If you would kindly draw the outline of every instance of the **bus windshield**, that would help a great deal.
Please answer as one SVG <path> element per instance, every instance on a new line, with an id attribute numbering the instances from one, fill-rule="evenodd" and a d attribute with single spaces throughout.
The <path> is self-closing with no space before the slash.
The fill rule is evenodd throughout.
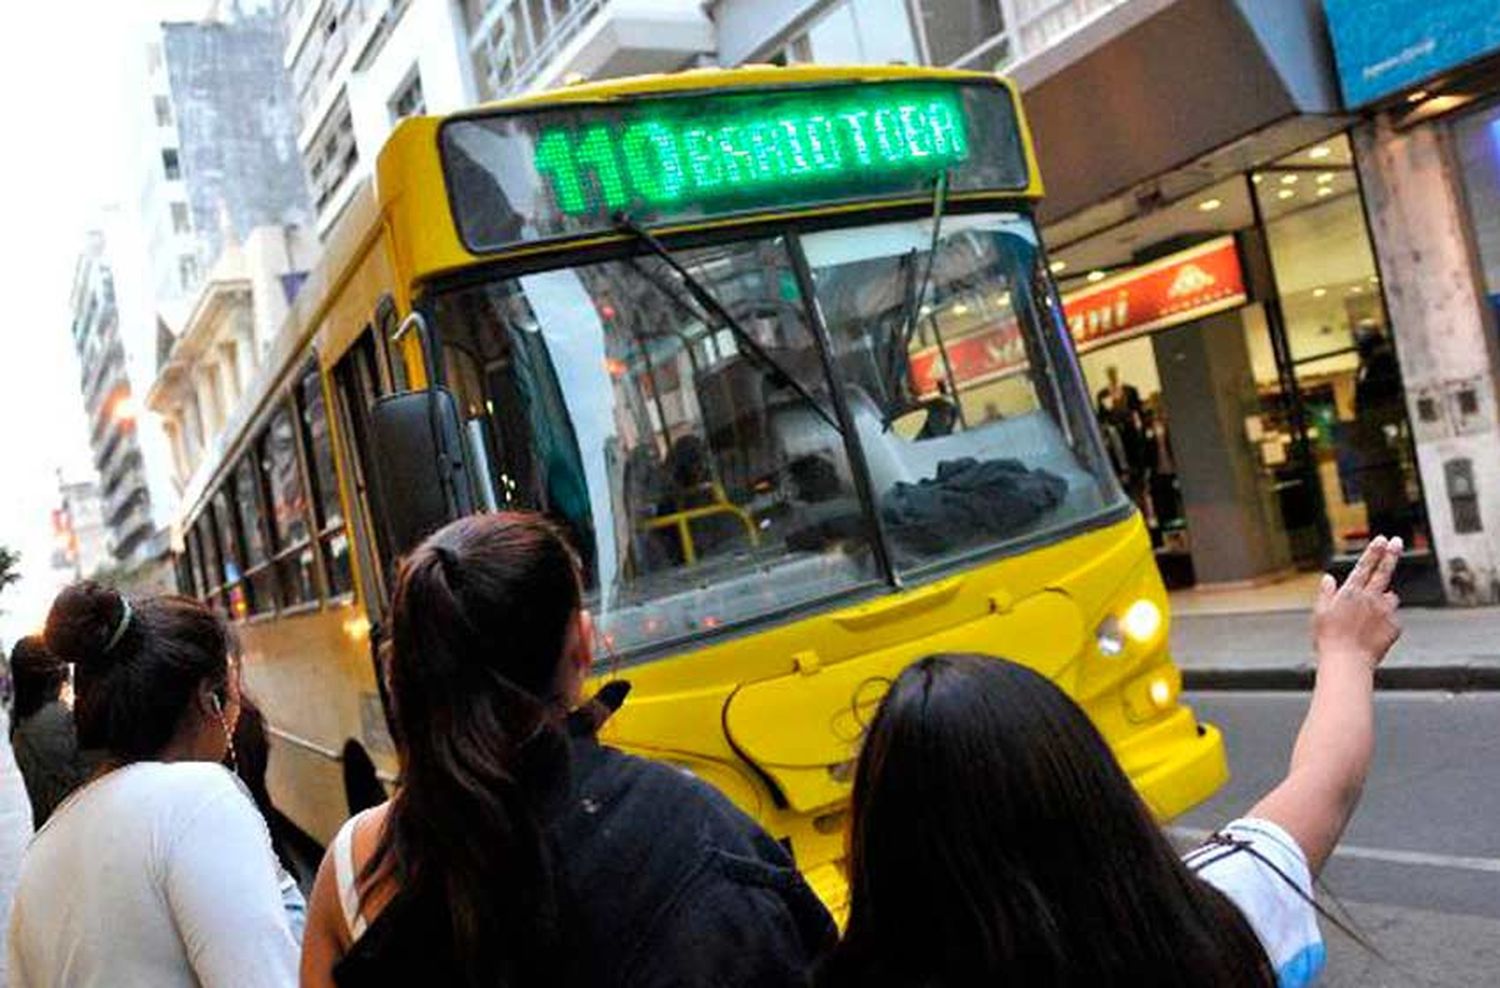
<path id="1" fill-rule="evenodd" d="M 1079 523 L 1121 502 L 1100 457 L 1071 360 L 1047 311 L 1046 281 L 1030 220 L 1009 215 L 947 218 L 934 239 L 930 220 L 780 235 L 673 252 L 671 264 L 652 253 L 479 283 L 435 295 L 430 304 L 445 358 L 445 380 L 463 408 L 483 505 L 541 509 L 565 528 L 582 556 L 591 603 L 606 640 L 626 659 L 884 586 L 899 572 L 946 566 L 971 553 L 990 552 Z M 825 351 L 794 261 L 800 251 L 808 262 L 831 351 Z M 711 294 L 733 326 L 689 290 L 674 265 Z M 929 279 L 911 276 L 936 242 Z"/>

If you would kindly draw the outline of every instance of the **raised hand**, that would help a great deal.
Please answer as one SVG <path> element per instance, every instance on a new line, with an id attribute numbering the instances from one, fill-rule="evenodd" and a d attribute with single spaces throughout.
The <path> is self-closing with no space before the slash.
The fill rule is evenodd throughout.
<path id="1" fill-rule="evenodd" d="M 1360 661 L 1373 670 L 1400 637 L 1401 629 L 1395 618 L 1400 598 L 1388 589 L 1403 547 L 1401 538 L 1387 540 L 1384 536 L 1376 538 L 1369 544 L 1342 586 L 1338 586 L 1331 575 L 1324 575 L 1313 613 L 1313 637 L 1320 664 L 1332 661 Z"/>

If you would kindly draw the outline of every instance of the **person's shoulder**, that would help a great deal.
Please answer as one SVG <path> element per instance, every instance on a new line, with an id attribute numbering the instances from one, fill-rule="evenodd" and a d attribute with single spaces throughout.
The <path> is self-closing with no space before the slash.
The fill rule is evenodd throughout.
<path id="1" fill-rule="evenodd" d="M 689 772 L 660 762 L 629 754 L 609 746 L 599 745 L 584 752 L 582 783 L 611 802 L 624 802 L 633 807 L 643 805 L 657 808 L 663 825 L 689 828 L 710 833 L 740 833 L 758 829 L 758 825 L 717 789 Z"/>
<path id="2" fill-rule="evenodd" d="M 192 813 L 206 807 L 221 804 L 237 809 L 241 801 L 251 808 L 243 787 L 227 768 L 216 763 L 193 761 L 172 762 L 141 762 L 117 770 L 119 774 L 111 788 L 122 797 L 154 804 L 166 811 L 176 813 Z"/>

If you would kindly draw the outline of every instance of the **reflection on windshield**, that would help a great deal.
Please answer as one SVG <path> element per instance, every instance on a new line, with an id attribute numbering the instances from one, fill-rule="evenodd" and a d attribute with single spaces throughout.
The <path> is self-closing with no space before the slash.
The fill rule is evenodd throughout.
<path id="1" fill-rule="evenodd" d="M 707 287 L 771 360 L 748 359 L 734 333 L 706 316 L 666 265 L 654 257 L 612 262 L 501 281 L 444 295 L 434 304 L 445 347 L 447 378 L 470 420 L 471 452 L 487 469 L 495 505 L 537 507 L 564 525 L 581 553 L 606 635 L 622 650 L 693 635 L 805 604 L 877 580 L 866 516 L 857 497 L 843 438 L 807 396 L 825 405 L 831 394 L 784 247 L 777 241 L 732 244 L 679 255 L 690 273 Z"/>
<path id="2" fill-rule="evenodd" d="M 802 238 L 839 365 L 885 531 L 899 569 L 918 568 L 1078 522 L 1120 502 L 1118 493 L 1102 469 L 1070 362 L 1046 319 L 1045 278 L 1033 226 L 1018 217 L 950 218 L 944 220 L 934 253 L 932 221 L 916 221 L 812 234 Z M 905 335 L 911 311 L 919 317 L 915 334 Z M 926 282 L 922 298 L 912 298 L 913 285 Z M 912 277 L 931 264 L 930 280 Z"/>

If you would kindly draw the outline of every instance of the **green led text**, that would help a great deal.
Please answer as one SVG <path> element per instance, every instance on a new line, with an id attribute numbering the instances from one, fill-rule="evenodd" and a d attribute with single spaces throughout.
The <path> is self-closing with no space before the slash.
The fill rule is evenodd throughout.
<path id="1" fill-rule="evenodd" d="M 538 132 L 533 164 L 546 181 L 549 196 L 558 212 L 574 216 L 606 214 L 638 205 L 677 206 L 807 184 L 852 183 L 890 173 L 939 170 L 968 159 L 970 149 L 965 117 L 958 96 L 925 94 L 908 98 L 888 98 L 830 105 L 805 98 L 753 112 L 595 122 L 581 128 L 554 126 Z"/>

